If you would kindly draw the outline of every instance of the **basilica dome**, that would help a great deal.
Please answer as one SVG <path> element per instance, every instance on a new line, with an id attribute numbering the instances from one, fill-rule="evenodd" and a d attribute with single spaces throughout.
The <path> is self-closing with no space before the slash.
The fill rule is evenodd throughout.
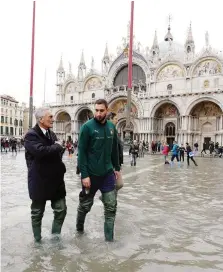
<path id="1" fill-rule="evenodd" d="M 161 56 L 164 56 L 168 54 L 168 52 L 173 51 L 173 53 L 177 55 L 181 55 L 185 53 L 184 52 L 185 50 L 183 45 L 177 42 L 171 40 L 169 41 L 163 41 L 160 43 L 159 44 L 159 51 Z"/>

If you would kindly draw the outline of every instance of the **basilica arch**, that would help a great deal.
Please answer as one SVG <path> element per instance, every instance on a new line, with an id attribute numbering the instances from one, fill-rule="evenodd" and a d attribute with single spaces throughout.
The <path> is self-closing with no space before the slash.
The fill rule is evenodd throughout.
<path id="1" fill-rule="evenodd" d="M 118 133 L 118 134 L 122 141 L 124 140 L 125 136 L 126 119 L 127 118 L 122 118 L 118 120 L 118 122 L 116 126 Z M 134 139 L 138 140 L 139 139 L 138 136 L 138 131 L 136 123 L 135 124 L 134 120 L 131 120 L 130 125 L 131 132 L 130 133 L 130 137 L 133 141 Z"/>
<path id="2" fill-rule="evenodd" d="M 114 78 L 113 83 L 114 87 L 119 86 L 127 86 L 128 84 L 128 66 L 127 64 L 120 67 Z M 146 83 L 146 76 L 143 70 L 139 65 L 135 64 L 133 64 L 132 69 L 132 76 L 133 84 L 137 84 L 136 85 L 140 83 L 145 85 Z"/>
<path id="3" fill-rule="evenodd" d="M 55 131 L 58 136 L 61 140 L 70 140 L 71 138 L 71 117 L 69 113 L 67 111 L 63 110 L 57 113 L 55 118 L 55 122 L 54 127 L 55 125 Z"/>
<path id="4" fill-rule="evenodd" d="M 191 142 L 198 142 L 201 146 L 205 141 L 207 149 L 210 141 L 222 143 L 223 141 L 223 111 L 219 102 L 214 99 L 209 99 L 198 99 L 192 103 L 188 110 L 189 118 L 189 129 L 192 133 L 192 137 Z"/>
<path id="5" fill-rule="evenodd" d="M 171 145 L 175 139 L 176 140 L 177 140 L 180 127 L 180 112 L 177 106 L 174 102 L 170 101 L 166 100 L 168 101 L 163 101 L 155 106 L 152 112 L 152 118 L 153 116 L 152 122 L 152 126 L 153 134 L 157 136 L 151 138 L 155 139 L 154 138 L 159 141 L 165 141 L 169 143 Z"/>
<path id="6" fill-rule="evenodd" d="M 87 107 L 80 107 L 77 111 L 75 115 L 75 130 L 76 134 L 79 134 L 81 126 L 87 121 L 91 119 L 92 117 L 93 119 L 93 113 L 91 109 Z"/>
<path id="7" fill-rule="evenodd" d="M 118 127 L 118 132 L 122 140 L 124 139 L 125 135 L 124 129 L 125 129 L 126 124 L 127 104 L 127 99 L 126 97 L 122 97 L 117 99 L 116 99 L 109 103 L 109 107 L 107 111 L 116 113 L 118 120 L 117 129 Z M 131 105 L 131 130 L 132 128 L 131 135 L 132 140 L 135 133 L 137 133 L 137 127 L 135 122 L 134 119 L 138 119 L 138 115 L 139 115 L 137 106 L 136 106 L 134 102 L 132 102 Z"/>

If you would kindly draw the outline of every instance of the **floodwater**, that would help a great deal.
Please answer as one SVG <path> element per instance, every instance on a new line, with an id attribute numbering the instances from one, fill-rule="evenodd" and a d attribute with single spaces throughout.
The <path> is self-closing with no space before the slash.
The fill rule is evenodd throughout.
<path id="1" fill-rule="evenodd" d="M 198 168 L 193 165 L 187 167 L 185 163 L 180 166 L 176 164 L 172 167 L 163 164 L 162 156 L 148 156 L 139 160 L 136 167 L 129 166 L 128 157 L 124 168 L 125 186 L 118 194 L 118 207 L 115 231 L 115 241 L 111 243 L 104 242 L 103 231 L 103 205 L 97 197 L 101 194 L 96 194 L 94 206 L 87 217 L 85 234 L 79 236 L 75 231 L 75 222 L 80 184 L 79 178 L 75 173 L 75 157 L 70 158 L 66 155 L 64 159 L 67 169 L 66 179 L 68 213 L 63 228 L 62 235 L 59 241 L 52 237 L 50 233 L 53 213 L 48 202 L 43 220 L 42 232 L 43 238 L 42 243 L 38 245 L 33 242 L 30 220 L 30 201 L 27 190 L 27 174 L 23 151 L 16 156 L 3 154 L 1 158 L 2 168 L 1 188 L 2 198 L 2 218 L 1 235 L 2 271 L 13 272 L 44 272 L 49 271 L 68 272 L 110 272 L 114 271 L 129 272 L 146 272 L 150 271 L 161 272 L 201 272 L 223 271 L 223 177 L 222 173 L 223 159 L 197 158 Z"/>

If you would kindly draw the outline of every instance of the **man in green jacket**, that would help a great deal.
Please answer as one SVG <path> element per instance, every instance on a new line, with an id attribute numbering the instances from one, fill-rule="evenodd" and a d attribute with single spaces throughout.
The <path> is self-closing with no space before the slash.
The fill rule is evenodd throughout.
<path id="1" fill-rule="evenodd" d="M 95 103 L 95 114 L 94 118 L 85 123 L 81 128 L 78 147 L 78 165 L 80 169 L 82 184 L 82 190 L 79 195 L 79 204 L 77 212 L 77 218 L 76 227 L 78 232 L 83 232 L 86 215 L 90 210 L 93 204 L 94 197 L 97 191 L 100 190 L 102 194 L 102 201 L 104 205 L 104 213 L 105 217 L 104 228 L 105 239 L 108 241 L 113 241 L 114 231 L 114 224 L 117 204 L 115 186 L 116 180 L 119 176 L 120 167 L 119 158 L 117 132 L 112 122 L 106 120 L 106 116 L 108 111 L 108 105 L 106 100 L 102 99 L 98 99 Z"/>

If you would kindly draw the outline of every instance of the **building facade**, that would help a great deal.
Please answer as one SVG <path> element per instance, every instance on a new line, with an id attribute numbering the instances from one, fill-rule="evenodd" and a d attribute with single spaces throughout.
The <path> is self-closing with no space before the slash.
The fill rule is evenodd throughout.
<path id="1" fill-rule="evenodd" d="M 200 145 L 204 142 L 213 141 L 223 145 L 223 55 L 211 47 L 208 33 L 205 34 L 204 46 L 200 53 L 195 53 L 195 44 L 192 33 L 192 28 L 190 24 L 187 36 L 183 45 L 176 42 L 172 35 L 170 25 L 168 28 L 167 33 L 162 42 L 158 42 L 156 31 L 151 48 L 142 48 L 140 44 L 134 40 L 133 61 L 133 76 L 131 118 L 132 138 L 140 140 L 144 140 L 150 143 L 154 140 L 166 141 L 171 144 L 175 140 L 182 143 L 188 142 L 193 145 L 196 141 Z M 127 36 L 122 39 L 123 44 L 117 48 L 117 54 L 115 58 L 109 55 L 107 45 L 102 59 L 100 72 L 95 69 L 93 58 L 89 70 L 87 70 L 83 51 L 81 57 L 77 78 L 72 74 L 71 64 L 66 74 L 61 60 L 57 72 L 56 95 L 56 102 L 50 104 L 56 120 L 54 130 L 61 139 L 77 139 L 82 124 L 93 116 L 95 99 L 104 98 L 109 102 L 109 110 L 117 113 L 118 119 L 117 130 L 123 140 L 125 136 L 127 93 L 128 69 L 128 52 L 129 30 L 128 26 Z"/>
<path id="2" fill-rule="evenodd" d="M 1 137 L 15 137 L 20 138 L 24 135 L 23 128 L 23 116 L 25 105 L 23 102 L 22 105 L 19 105 L 19 102 L 15 100 L 16 99 L 12 97 L 7 95 L 2 95 L 0 96 L 1 100 Z"/>

